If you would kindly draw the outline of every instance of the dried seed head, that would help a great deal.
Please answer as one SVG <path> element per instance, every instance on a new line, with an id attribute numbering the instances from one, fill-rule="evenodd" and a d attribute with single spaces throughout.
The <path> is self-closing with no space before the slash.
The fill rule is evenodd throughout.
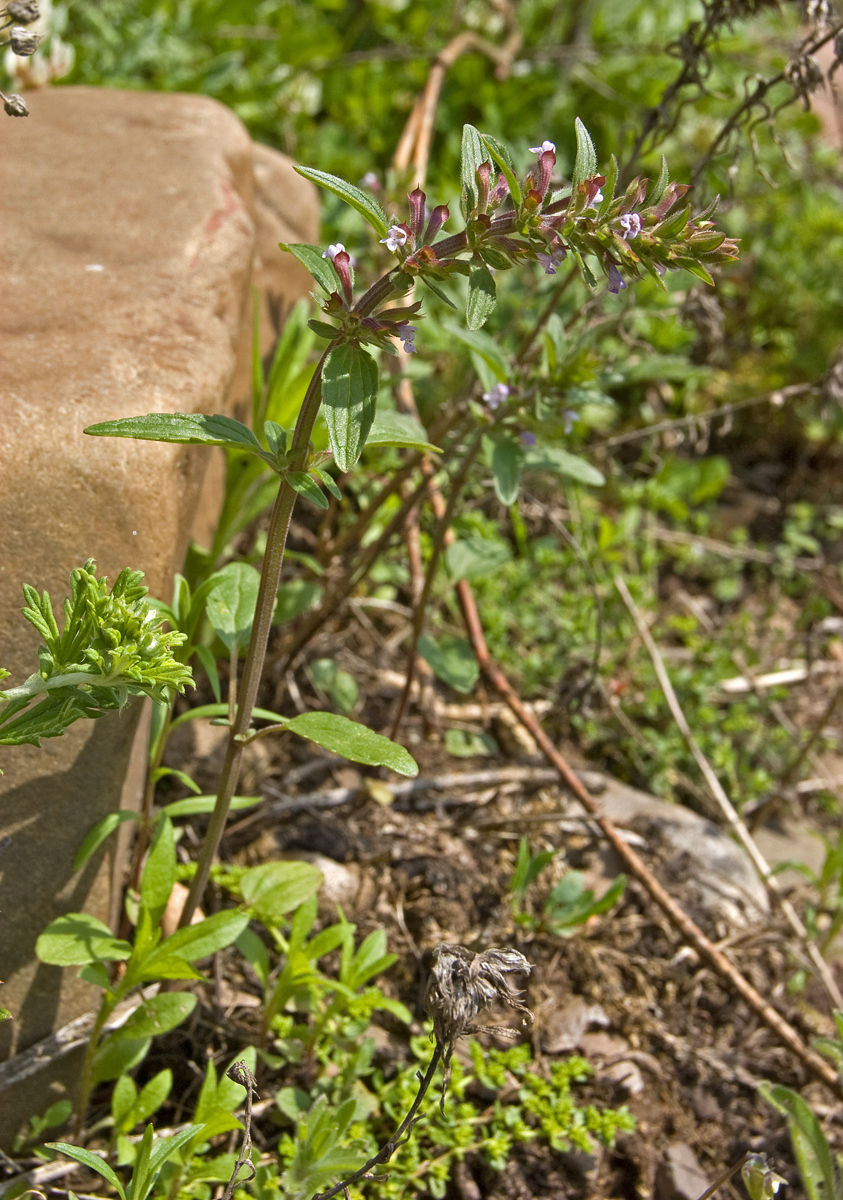
<path id="1" fill-rule="evenodd" d="M 463 1034 L 490 1030 L 485 1026 L 478 1026 L 473 1023 L 479 1013 L 497 1000 L 521 1013 L 532 1024 L 533 1015 L 520 999 L 518 991 L 507 977 L 514 973 L 529 975 L 532 966 L 521 953 L 513 949 L 493 949 L 477 954 L 459 945 L 444 943 L 433 949 L 433 964 L 425 995 L 424 1008 L 433 1020 L 435 1037 L 443 1046 L 446 1062 L 450 1059 L 456 1042 Z M 518 1031 L 493 1027 L 492 1031 L 517 1036 Z"/>
<path id="2" fill-rule="evenodd" d="M 10 46 L 14 54 L 23 57 L 31 56 L 43 39 L 40 35 L 32 32 L 25 27 L 16 25 L 10 29 Z"/>
<path id="3" fill-rule="evenodd" d="M 40 15 L 38 0 L 9 0 L 6 6 L 6 12 L 13 21 L 21 25 L 31 24 L 38 20 Z"/>
<path id="4" fill-rule="evenodd" d="M 29 115 L 29 110 L 22 96 L 18 94 L 7 95 L 0 93 L 4 109 L 7 115 L 17 117 L 25 117 Z"/>

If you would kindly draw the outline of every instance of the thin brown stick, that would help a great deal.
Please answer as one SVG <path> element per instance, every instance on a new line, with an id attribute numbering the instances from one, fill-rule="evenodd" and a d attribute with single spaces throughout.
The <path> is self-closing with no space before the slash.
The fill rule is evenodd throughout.
<path id="1" fill-rule="evenodd" d="M 834 1008 L 843 1008 L 843 997 L 816 944 L 812 942 L 803 923 L 788 899 L 783 895 L 780 884 L 730 800 L 693 734 L 674 690 L 661 654 L 640 611 L 622 578 L 616 575 L 614 583 L 632 618 L 651 659 L 659 683 L 672 715 L 702 774 L 709 792 L 736 836 L 747 852 L 759 876 L 776 901 L 794 933 L 803 944 L 821 983 Z"/>
<path id="2" fill-rule="evenodd" d="M 228 1077 L 246 1089 L 243 1142 L 229 1181 L 225 1189 L 222 1200 L 232 1200 L 233 1195 L 240 1171 L 245 1166 L 252 1171 L 252 1175 L 238 1182 L 245 1183 L 254 1178 L 256 1173 L 250 1157 L 252 1143 L 251 1132 L 252 1110 L 252 1097 L 257 1087 L 255 1077 L 243 1061 L 238 1061 L 231 1066 L 227 1072 Z"/>
<path id="3" fill-rule="evenodd" d="M 631 874 L 639 881 L 677 929 L 710 965 L 734 990 L 779 1039 L 817 1079 L 824 1083 L 838 1098 L 843 1100 L 843 1084 L 831 1064 L 803 1042 L 798 1033 L 758 992 L 725 955 L 699 928 L 653 875 L 633 848 L 624 841 L 614 823 L 602 814 L 600 808 L 547 735 L 533 714 L 521 700 L 499 666 L 492 658 L 487 647 L 472 590 L 466 580 L 457 583 L 457 592 L 470 640 L 484 676 L 531 734 L 547 759 L 557 770 L 564 783 L 596 821 L 607 840 Z"/>

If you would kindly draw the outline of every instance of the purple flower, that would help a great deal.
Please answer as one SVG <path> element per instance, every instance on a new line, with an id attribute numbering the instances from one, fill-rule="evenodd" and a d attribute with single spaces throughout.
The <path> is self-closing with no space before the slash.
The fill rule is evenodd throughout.
<path id="1" fill-rule="evenodd" d="M 620 216 L 620 224 L 624 232 L 622 236 L 628 240 L 634 239 L 641 231 L 641 219 L 638 213 L 634 212 Z"/>
<path id="2" fill-rule="evenodd" d="M 417 349 L 414 344 L 415 335 L 418 328 L 408 324 L 402 324 L 395 327 L 395 334 L 402 342 L 403 348 L 406 353 L 416 353 Z"/>
<path id="3" fill-rule="evenodd" d="M 567 436 L 571 432 L 573 425 L 578 418 L 578 414 L 572 410 L 567 409 L 562 412 L 564 423 L 564 432 Z"/>
<path id="4" fill-rule="evenodd" d="M 336 255 L 345 251 L 345 247 L 341 242 L 336 244 L 329 244 L 328 248 L 322 255 L 323 259 L 329 259 L 332 261 L 335 259 Z"/>
<path id="5" fill-rule="evenodd" d="M 520 440 L 523 445 L 527 447 L 535 446 L 537 440 L 534 434 L 524 430 L 520 435 Z"/>
<path id="6" fill-rule="evenodd" d="M 501 383 L 496 383 L 489 392 L 484 392 L 482 397 L 490 409 L 494 411 L 507 399 L 510 394 L 511 389 L 505 384 Z"/>
<path id="7" fill-rule="evenodd" d="M 406 230 L 400 225 L 395 224 L 388 229 L 386 238 L 380 239 L 381 244 L 386 244 L 390 251 L 395 252 L 406 244 L 408 237 Z"/>
<path id="8" fill-rule="evenodd" d="M 539 262 L 543 267 L 547 275 L 555 275 L 557 266 L 563 262 L 567 256 L 567 252 L 560 244 L 552 248 L 551 254 L 538 253 L 537 258 Z"/>
<path id="9" fill-rule="evenodd" d="M 610 262 L 608 265 L 607 272 L 609 283 L 609 291 L 614 294 L 618 294 L 622 290 L 627 289 L 627 284 L 623 279 L 616 265 Z"/>
<path id="10" fill-rule="evenodd" d="M 529 148 L 531 152 L 540 155 L 551 150 L 555 155 L 556 148 L 555 144 L 548 140 L 544 140 L 540 146 Z"/>
<path id="11" fill-rule="evenodd" d="M 379 178 L 373 171 L 368 171 L 361 180 L 362 185 L 375 192 L 381 191 L 381 186 Z"/>

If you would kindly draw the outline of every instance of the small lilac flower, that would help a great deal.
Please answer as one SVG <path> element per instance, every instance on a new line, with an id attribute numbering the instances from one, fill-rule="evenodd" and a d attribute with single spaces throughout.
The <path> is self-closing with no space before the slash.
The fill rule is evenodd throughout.
<path id="1" fill-rule="evenodd" d="M 620 216 L 620 224 L 624 232 L 622 235 L 625 239 L 630 240 L 634 239 L 641 231 L 641 219 L 638 213 L 634 212 Z"/>
<path id="2" fill-rule="evenodd" d="M 595 208 L 603 203 L 604 197 L 601 191 L 598 190 L 593 198 L 589 207 L 591 208 Z"/>
<path id="3" fill-rule="evenodd" d="M 415 335 L 418 328 L 408 324 L 402 324 L 395 327 L 395 334 L 402 342 L 403 348 L 406 353 L 416 353 L 417 349 L 414 344 Z"/>
<path id="4" fill-rule="evenodd" d="M 336 244 L 329 244 L 328 248 L 322 255 L 323 259 L 330 259 L 332 262 L 338 254 L 345 251 L 345 247 L 341 242 Z"/>
<path id="5" fill-rule="evenodd" d="M 381 190 L 381 186 L 379 178 L 373 171 L 368 171 L 361 180 L 362 185 L 373 191 L 377 192 Z"/>
<path id="6" fill-rule="evenodd" d="M 381 244 L 386 244 L 390 251 L 395 252 L 406 244 L 408 238 L 408 234 L 401 226 L 396 224 L 391 226 L 387 232 L 387 237 L 380 240 Z"/>
<path id="7" fill-rule="evenodd" d="M 539 262 L 543 267 L 547 275 L 555 275 L 557 266 L 561 264 L 567 257 L 567 251 L 560 245 L 553 247 L 550 254 L 538 253 L 537 258 Z"/>
<path id="8" fill-rule="evenodd" d="M 555 153 L 556 149 L 556 145 L 552 141 L 544 140 L 540 146 L 529 148 L 531 152 L 540 155 L 548 151 Z"/>
<path id="9" fill-rule="evenodd" d="M 507 399 L 510 394 L 511 389 L 505 384 L 501 383 L 496 383 L 489 392 L 484 392 L 482 398 L 491 410 L 495 410 Z"/>
<path id="10" fill-rule="evenodd" d="M 528 431 L 523 431 L 520 435 L 520 440 L 523 445 L 527 447 L 535 446 L 537 440 L 534 434 Z"/>
<path id="11" fill-rule="evenodd" d="M 627 284 L 623 279 L 616 265 L 610 262 L 607 271 L 609 283 L 609 291 L 614 294 L 618 294 L 622 290 L 627 289 Z"/>
<path id="12" fill-rule="evenodd" d="M 564 431 L 565 435 L 570 434 L 574 424 L 578 418 L 578 414 L 574 411 L 569 409 L 565 409 L 562 414 L 564 422 Z"/>

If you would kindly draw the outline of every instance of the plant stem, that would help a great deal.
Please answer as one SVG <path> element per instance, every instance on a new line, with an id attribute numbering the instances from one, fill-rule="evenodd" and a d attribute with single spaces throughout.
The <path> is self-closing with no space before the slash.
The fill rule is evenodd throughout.
<path id="1" fill-rule="evenodd" d="M 245 745 L 243 738 L 248 733 L 257 697 L 276 600 L 288 531 L 297 493 L 284 480 L 273 505 L 252 632 L 240 687 L 236 715 L 230 732 L 227 752 L 216 802 L 197 863 L 197 868 L 180 920 L 180 927 L 188 926 L 206 887 L 212 862 L 217 852 L 227 819 L 231 801 L 238 783 Z M 299 471 L 305 464 L 314 423 L 321 403 L 321 374 L 330 346 L 324 353 L 309 384 L 292 438 L 290 470 Z"/>
<path id="2" fill-rule="evenodd" d="M 102 1003 L 95 1023 L 91 1031 L 84 1058 L 81 1077 L 79 1100 L 75 1124 L 75 1137 L 80 1137 L 83 1129 L 92 1087 L 92 1078 L 94 1061 L 98 1047 L 101 1032 L 116 1003 L 113 997 L 110 1003 L 107 994 Z"/>

